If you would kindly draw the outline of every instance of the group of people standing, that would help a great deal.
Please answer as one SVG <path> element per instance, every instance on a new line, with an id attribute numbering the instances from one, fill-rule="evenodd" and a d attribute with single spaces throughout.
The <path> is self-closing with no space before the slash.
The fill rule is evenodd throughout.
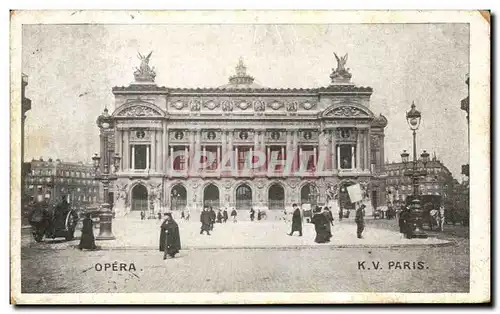
<path id="1" fill-rule="evenodd" d="M 316 206 L 313 211 L 313 215 L 310 221 L 315 227 L 316 236 L 314 241 L 317 243 L 329 243 L 332 237 L 332 228 L 334 219 L 331 210 L 326 206 L 322 208 L 318 206 Z M 301 237 L 302 235 L 302 218 L 300 209 L 297 204 L 293 204 L 292 226 L 291 231 L 288 235 L 291 236 L 297 231 Z M 357 237 L 362 239 L 362 234 L 364 230 L 365 205 L 363 204 L 357 208 L 355 221 L 357 226 Z"/>
<path id="2" fill-rule="evenodd" d="M 215 223 L 225 223 L 229 220 L 228 212 L 226 208 L 222 211 L 219 208 L 217 215 L 211 206 L 209 207 L 204 207 L 200 215 L 200 219 L 201 225 L 200 234 L 207 233 L 207 235 L 210 235 L 210 231 L 213 231 Z M 237 213 L 235 209 L 232 209 L 231 215 L 233 222 L 237 222 Z"/>

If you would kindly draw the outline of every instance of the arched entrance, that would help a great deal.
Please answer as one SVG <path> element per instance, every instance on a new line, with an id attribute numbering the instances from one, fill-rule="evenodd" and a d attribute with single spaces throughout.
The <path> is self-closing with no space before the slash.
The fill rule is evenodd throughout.
<path id="1" fill-rule="evenodd" d="M 203 202 L 204 206 L 210 207 L 210 206 L 215 210 L 219 209 L 220 205 L 220 199 L 219 190 L 217 186 L 213 184 L 210 184 L 205 187 L 203 195 Z"/>
<path id="2" fill-rule="evenodd" d="M 134 211 L 147 211 L 148 207 L 148 193 L 147 189 L 144 185 L 140 184 L 139 184 L 134 187 L 133 187 L 131 195 L 132 200 L 131 201 L 131 210 Z"/>
<path id="3" fill-rule="evenodd" d="M 171 192 L 171 209 L 174 210 L 183 210 L 186 208 L 187 200 L 187 193 L 186 189 L 183 185 L 179 183 L 172 187 Z"/>
<path id="4" fill-rule="evenodd" d="M 236 190 L 236 209 L 239 210 L 249 210 L 252 206 L 252 191 L 250 187 L 246 184 L 241 184 Z"/>
<path id="5" fill-rule="evenodd" d="M 344 210 L 349 209 L 347 210 L 355 209 L 354 203 L 351 203 L 347 189 L 347 187 L 355 184 L 355 182 L 349 181 L 347 182 L 341 183 L 339 190 L 339 196 L 338 194 L 339 200 L 339 206 Z"/>
<path id="6" fill-rule="evenodd" d="M 317 205 L 317 201 L 319 196 L 316 186 L 312 184 L 308 183 L 301 188 L 301 204 L 310 204 L 314 206 Z"/>
<path id="7" fill-rule="evenodd" d="M 268 191 L 268 206 L 270 210 L 284 210 L 285 208 L 285 194 L 284 189 L 282 185 L 277 183 L 273 183 L 270 187 Z"/>

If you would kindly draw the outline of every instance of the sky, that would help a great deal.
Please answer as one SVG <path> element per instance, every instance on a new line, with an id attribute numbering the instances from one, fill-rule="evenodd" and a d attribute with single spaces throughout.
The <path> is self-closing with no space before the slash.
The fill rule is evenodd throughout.
<path id="1" fill-rule="evenodd" d="M 331 68 L 337 67 L 333 51 L 340 55 L 349 54 L 347 65 L 353 75 L 352 80 L 356 85 L 373 87 L 370 108 L 377 116 L 380 112 L 387 117 L 389 123 L 385 131 L 385 156 L 388 161 L 399 161 L 402 150 L 412 151 L 412 136 L 405 119 L 405 112 L 409 110 L 413 100 L 422 115 L 422 122 L 417 135 L 417 148 L 419 155 L 424 149 L 435 155 L 452 171 L 455 178 L 460 179 L 461 165 L 468 163 L 467 124 L 465 112 L 460 109 L 460 101 L 467 96 L 466 74 L 469 70 L 469 28 L 467 24 L 348 24 L 310 25 L 304 24 L 254 25 L 23 25 L 22 71 L 30 77 L 25 95 L 32 100 L 32 110 L 27 113 L 25 132 L 25 160 L 42 157 L 72 161 L 90 161 L 92 155 L 100 150 L 96 119 L 105 107 L 114 110 L 112 86 L 128 86 L 133 80 L 133 71 L 140 63 L 136 54 L 153 51 L 150 64 L 156 68 L 156 85 L 171 87 L 215 87 L 226 84 L 240 57 L 244 59 L 248 73 L 256 78 L 256 83 L 270 88 L 312 88 L 330 85 Z"/>

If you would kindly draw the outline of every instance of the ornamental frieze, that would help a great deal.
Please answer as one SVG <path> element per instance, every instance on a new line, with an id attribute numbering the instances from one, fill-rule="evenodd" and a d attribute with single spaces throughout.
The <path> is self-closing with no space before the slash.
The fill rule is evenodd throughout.
<path id="1" fill-rule="evenodd" d="M 306 101 L 301 104 L 301 107 L 306 110 L 310 110 L 315 107 L 316 103 Z"/>
<path id="2" fill-rule="evenodd" d="M 253 101 L 253 106 L 255 111 L 264 111 L 265 109 L 265 102 L 261 100 L 257 100 Z"/>
<path id="3" fill-rule="evenodd" d="M 204 108 L 211 110 L 213 110 L 217 108 L 218 106 L 219 108 L 219 104 L 212 100 L 208 101 L 207 100 L 204 104 Z"/>
<path id="4" fill-rule="evenodd" d="M 239 108 L 242 110 L 244 110 L 248 109 L 251 105 L 249 102 L 245 101 L 240 101 L 237 106 Z"/>
<path id="5" fill-rule="evenodd" d="M 189 103 L 189 107 L 191 111 L 200 111 L 201 107 L 200 101 L 198 100 L 191 100 Z"/>
<path id="6" fill-rule="evenodd" d="M 180 110 L 184 109 L 187 105 L 185 102 L 178 100 L 179 101 L 172 102 L 171 101 L 170 106 L 178 110 Z"/>
<path id="7" fill-rule="evenodd" d="M 233 111 L 234 105 L 234 101 L 231 101 L 225 100 L 221 102 L 222 108 L 222 110 L 226 112 L 230 112 Z"/>
<path id="8" fill-rule="evenodd" d="M 278 101 L 274 101 L 268 104 L 269 107 L 274 110 L 278 110 L 284 106 L 283 103 L 282 103 Z"/>
<path id="9" fill-rule="evenodd" d="M 117 116 L 132 117 L 138 117 L 157 116 L 161 116 L 163 115 L 159 112 L 153 109 L 143 105 L 136 105 L 125 108 L 117 114 Z"/>
<path id="10" fill-rule="evenodd" d="M 287 111 L 294 112 L 296 112 L 298 108 L 298 102 L 296 101 L 291 101 L 293 102 L 288 102 L 287 105 Z"/>

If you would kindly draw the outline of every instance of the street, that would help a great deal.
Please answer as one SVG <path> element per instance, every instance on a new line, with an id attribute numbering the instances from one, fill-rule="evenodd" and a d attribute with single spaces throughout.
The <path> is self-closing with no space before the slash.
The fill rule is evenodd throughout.
<path id="1" fill-rule="evenodd" d="M 469 244 L 466 229 L 460 226 L 447 226 L 444 233 L 430 233 L 453 243 L 445 246 L 421 246 L 345 248 L 327 246 L 256 248 L 195 248 L 184 250 L 174 259 L 162 260 L 162 253 L 154 249 L 116 249 L 86 252 L 82 252 L 72 247 L 57 249 L 23 247 L 21 252 L 22 264 L 22 291 L 26 293 L 159 292 L 360 292 L 469 292 Z M 390 229 L 394 227 L 395 221 L 376 220 L 371 223 Z M 111 266 L 115 261 L 117 266 L 114 270 Z M 120 270 L 119 264 L 128 265 Z M 105 264 L 110 265 L 105 271 Z"/>

